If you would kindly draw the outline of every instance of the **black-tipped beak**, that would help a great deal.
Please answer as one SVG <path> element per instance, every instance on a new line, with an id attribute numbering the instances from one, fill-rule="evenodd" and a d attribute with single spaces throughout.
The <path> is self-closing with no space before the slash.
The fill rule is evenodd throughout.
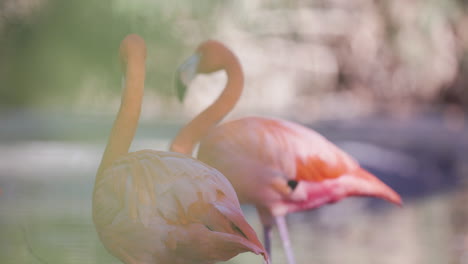
<path id="1" fill-rule="evenodd" d="M 187 59 L 177 70 L 175 83 L 177 91 L 177 95 L 178 99 L 182 102 L 184 100 L 187 89 L 191 82 L 195 77 L 197 73 L 197 68 L 201 58 L 200 54 L 196 53 Z"/>
<path id="2" fill-rule="evenodd" d="M 183 102 L 184 100 L 187 88 L 187 87 L 183 82 L 179 76 L 177 76 L 176 79 L 176 83 L 177 97 L 180 102 Z"/>

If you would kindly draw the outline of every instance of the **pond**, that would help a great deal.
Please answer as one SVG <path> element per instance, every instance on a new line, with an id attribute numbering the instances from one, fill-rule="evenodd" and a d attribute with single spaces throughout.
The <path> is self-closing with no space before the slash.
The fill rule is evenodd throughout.
<path id="1" fill-rule="evenodd" d="M 32 140 L 23 139 L 14 141 L 0 141 L 0 187 L 2 191 L 0 198 L 0 264 L 33 263 L 62 264 L 85 263 L 90 264 L 121 263 L 104 249 L 97 236 L 91 218 L 91 197 L 95 174 L 104 146 L 105 139 L 98 143 L 92 140 L 70 141 Z M 468 263 L 468 193 L 467 188 L 454 188 L 420 197 L 404 198 L 404 206 L 400 208 L 372 198 L 350 198 L 338 203 L 316 210 L 288 215 L 287 219 L 293 246 L 298 263 L 319 263 L 323 264 L 342 263 L 377 264 L 413 264 Z M 146 148 L 167 149 L 169 137 L 148 139 L 140 134 L 132 145 L 132 150 Z M 277 231 L 273 232 L 273 264 L 286 263 Z M 242 206 L 248 220 L 261 237 L 261 227 L 254 208 L 249 206 Z M 244 253 L 226 263 L 262 263 L 261 258 L 250 253 Z"/>

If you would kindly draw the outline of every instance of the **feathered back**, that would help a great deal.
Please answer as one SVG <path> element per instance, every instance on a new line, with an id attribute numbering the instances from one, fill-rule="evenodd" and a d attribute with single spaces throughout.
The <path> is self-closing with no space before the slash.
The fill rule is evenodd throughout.
<path id="1" fill-rule="evenodd" d="M 212 130 L 201 143 L 198 158 L 221 171 L 231 182 L 237 191 L 239 198 L 242 202 L 258 202 L 267 201 L 271 203 L 288 203 L 288 211 L 294 211 L 317 207 L 325 203 L 333 202 L 345 197 L 353 195 L 366 196 L 376 196 L 397 204 L 402 204 L 399 195 L 373 175 L 363 170 L 353 158 L 322 136 L 314 131 L 288 121 L 267 118 L 249 117 L 225 123 Z M 299 189 L 292 192 L 290 196 L 281 198 L 267 191 L 261 192 L 264 186 L 272 183 L 276 178 L 300 182 Z M 257 183 L 249 186 L 244 183 L 250 181 Z M 266 195 L 271 199 L 265 199 Z"/>
<path id="2" fill-rule="evenodd" d="M 225 177 L 216 170 L 183 154 L 148 150 L 144 150 L 129 154 L 115 161 L 103 174 L 102 180 L 96 184 L 93 205 L 93 217 L 100 237 L 110 252 L 128 263 L 209 263 L 228 259 L 242 252 L 251 251 L 257 254 L 266 254 L 255 233 L 244 219 L 234 190 Z"/>
<path id="3" fill-rule="evenodd" d="M 282 171 L 291 179 L 314 181 L 319 181 L 325 178 L 338 177 L 342 170 L 348 170 L 358 167 L 357 163 L 348 155 L 318 133 L 293 123 L 281 120 L 253 117 L 248 117 L 223 124 L 212 131 L 201 143 L 198 155 L 201 160 L 210 161 L 217 158 L 217 151 L 230 152 L 241 155 L 248 160 L 255 160 L 266 166 Z M 312 163 L 320 165 L 311 170 L 322 171 L 326 173 L 314 173 L 309 169 L 304 169 Z"/>

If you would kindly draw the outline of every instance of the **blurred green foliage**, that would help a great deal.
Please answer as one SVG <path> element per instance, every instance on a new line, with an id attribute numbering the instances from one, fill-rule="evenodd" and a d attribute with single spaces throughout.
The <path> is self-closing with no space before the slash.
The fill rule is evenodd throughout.
<path id="1" fill-rule="evenodd" d="M 118 56 L 119 42 L 129 33 L 138 33 L 147 41 L 148 49 L 146 89 L 162 95 L 172 95 L 174 72 L 181 60 L 192 51 L 197 43 L 218 33 L 229 35 L 231 40 L 238 38 L 252 52 L 261 47 L 276 47 L 259 66 L 263 72 L 252 77 L 254 84 L 251 89 L 258 89 L 266 85 L 261 82 L 265 77 L 284 73 L 285 68 L 277 67 L 271 58 L 279 58 L 283 52 L 291 53 L 291 61 L 295 52 L 311 55 L 318 53 L 316 47 L 326 51 L 331 63 L 337 65 L 336 76 L 314 78 L 307 68 L 300 68 L 302 56 L 296 58 L 297 62 L 290 65 L 296 72 L 297 81 L 285 74 L 287 81 L 298 82 L 298 92 L 314 98 L 331 94 L 338 102 L 340 91 L 358 91 L 352 101 L 362 100 L 361 92 L 371 101 L 390 101 L 416 103 L 423 101 L 428 104 L 443 103 L 462 105 L 468 110 L 467 73 L 468 36 L 465 32 L 468 16 L 466 1 L 453 0 L 443 1 L 431 0 L 403 1 L 329 1 L 325 0 L 303 1 L 247 1 L 184 0 L 164 1 L 138 0 L 88 0 L 76 1 L 54 0 L 1 0 L 0 5 L 0 106 L 52 106 L 78 102 L 81 107 L 95 98 L 98 104 L 103 104 L 99 98 L 113 94 L 116 98 L 120 95 L 121 74 Z M 313 63 L 315 68 L 328 63 L 319 59 Z"/>
<path id="2" fill-rule="evenodd" d="M 73 100 L 80 91 L 87 76 L 98 76 L 103 89 L 109 88 L 120 93 L 120 69 L 118 55 L 119 42 L 129 33 L 137 33 L 144 37 L 147 42 L 149 53 L 148 60 L 157 59 L 158 69 L 153 67 L 154 63 L 148 61 L 148 85 L 157 87 L 161 93 L 172 92 L 171 85 L 174 70 L 182 55 L 184 36 L 177 32 L 177 19 L 182 17 L 203 18 L 216 7 L 214 1 L 206 0 L 194 4 L 187 1 L 174 1 L 170 4 L 163 5 L 158 1 L 150 5 L 148 1 L 88 0 L 76 1 L 48 0 L 25 16 L 17 16 L 7 13 L 6 8 L 2 9 L 10 0 L 0 3 L 1 24 L 0 33 L 0 105 L 33 105 L 51 102 L 65 103 Z M 169 8 L 172 6 L 185 8 Z M 171 11 L 179 13 L 167 13 Z"/>

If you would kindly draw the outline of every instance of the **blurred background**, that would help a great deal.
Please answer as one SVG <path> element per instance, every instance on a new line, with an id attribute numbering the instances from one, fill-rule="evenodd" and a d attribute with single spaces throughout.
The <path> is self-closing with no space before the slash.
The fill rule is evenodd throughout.
<path id="1" fill-rule="evenodd" d="M 397 208 L 373 199 L 355 198 L 312 211 L 289 215 L 288 222 L 298 263 L 352 263 L 369 264 L 468 263 L 468 135 L 467 131 L 468 85 L 468 2 L 460 0 L 398 0 L 388 1 L 366 0 L 255 0 L 221 1 L 84 0 L 80 1 L 45 0 L 0 0 L 0 263 L 121 263 L 107 253 L 97 238 L 91 219 L 91 197 L 95 173 L 120 102 L 121 82 L 118 48 L 123 37 L 129 33 L 138 33 L 147 40 L 148 49 L 146 90 L 140 126 L 131 150 L 147 148 L 167 150 L 169 142 L 181 126 L 210 104 L 220 93 L 226 80 L 225 73 L 197 77 L 183 105 L 176 100 L 173 84 L 175 68 L 204 40 L 211 38 L 223 41 L 238 55 L 246 75 L 246 88 L 239 103 L 227 119 L 256 115 L 279 117 L 298 122 L 317 130 L 359 160 L 362 164 L 401 194 L 405 203 L 404 208 Z M 228 263 L 261 263 L 261 257 L 243 253 Z M 262 232 L 255 210 L 245 205 L 246 217 L 258 232 Z M 279 239 L 274 239 L 274 263 L 285 263 Z"/>

